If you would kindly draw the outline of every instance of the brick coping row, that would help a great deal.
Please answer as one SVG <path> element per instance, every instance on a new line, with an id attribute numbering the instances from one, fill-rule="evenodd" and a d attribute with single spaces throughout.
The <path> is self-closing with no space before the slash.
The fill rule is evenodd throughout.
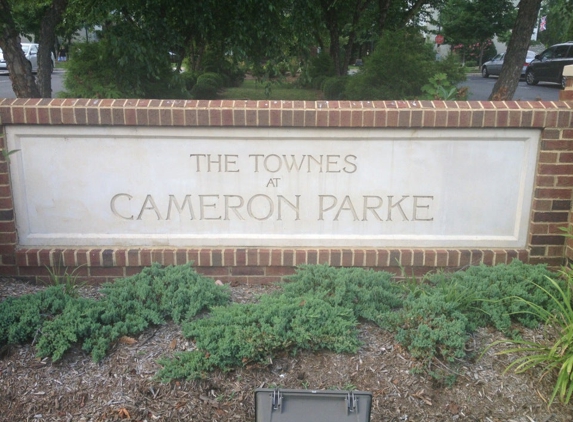
<path id="1" fill-rule="evenodd" d="M 501 102 L 471 101 L 452 102 L 440 101 L 374 101 L 370 102 L 332 101 L 312 101 L 170 100 L 117 100 L 105 99 L 99 100 L 77 99 L 2 99 L 0 103 L 0 124 L 25 124 L 123 126 L 236 127 L 359 127 L 367 128 L 448 127 L 470 128 L 483 127 L 520 127 L 533 128 L 570 127 L 573 103 L 561 101 L 505 101 Z"/>

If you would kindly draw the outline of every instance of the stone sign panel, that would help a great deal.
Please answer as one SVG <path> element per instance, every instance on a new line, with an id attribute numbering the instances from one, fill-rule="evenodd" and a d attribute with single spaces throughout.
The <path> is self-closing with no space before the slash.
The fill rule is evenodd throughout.
<path id="1" fill-rule="evenodd" d="M 540 131 L 533 129 L 444 129 L 240 128 L 194 128 L 27 126 L 6 127 L 9 150 L 20 150 L 11 155 L 10 167 L 19 243 L 26 246 L 174 246 L 391 247 L 525 247 L 529 221 Z"/>

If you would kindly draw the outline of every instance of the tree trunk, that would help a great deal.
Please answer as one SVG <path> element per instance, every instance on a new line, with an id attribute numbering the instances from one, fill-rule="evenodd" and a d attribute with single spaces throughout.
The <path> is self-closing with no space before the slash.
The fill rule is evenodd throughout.
<path id="1" fill-rule="evenodd" d="M 21 41 L 11 14 L 11 10 L 7 0 L 0 0 L 0 48 L 2 49 L 4 57 L 6 61 L 13 90 L 17 98 L 37 98 L 41 96 L 34 79 L 30 62 L 27 60 L 21 47 Z"/>
<path id="2" fill-rule="evenodd" d="M 330 56 L 334 63 L 335 73 L 336 76 L 341 76 L 340 61 L 340 47 L 339 36 L 340 36 L 338 24 L 337 13 L 335 6 L 330 1 L 321 0 L 321 7 L 325 17 L 325 21 L 330 37 Z"/>
<path id="3" fill-rule="evenodd" d="M 378 21 L 379 30 L 379 34 L 380 36 L 383 30 L 384 30 L 388 14 L 389 7 L 391 2 L 391 0 L 379 0 L 378 6 L 379 10 Z"/>
<path id="4" fill-rule="evenodd" d="M 483 41 L 482 42 L 481 40 L 480 45 L 479 55 L 478 66 L 480 70 L 483 63 L 483 59 L 484 51 L 486 47 L 487 40 Z"/>
<path id="5" fill-rule="evenodd" d="M 525 61 L 532 33 L 537 21 L 541 0 L 521 0 L 519 4 L 518 14 L 513 29 L 504 60 L 500 75 L 494 86 L 489 98 L 490 101 L 498 101 L 511 100 L 516 90 L 519 80 L 522 68 Z"/>
<path id="6" fill-rule="evenodd" d="M 67 6 L 68 0 L 53 0 L 51 5 L 46 11 L 42 18 L 40 31 L 38 55 L 38 64 L 37 83 L 41 96 L 45 98 L 50 98 L 52 93 L 51 84 L 52 62 L 51 52 L 56 40 L 55 32 L 56 26 L 60 23 L 63 14 Z"/>

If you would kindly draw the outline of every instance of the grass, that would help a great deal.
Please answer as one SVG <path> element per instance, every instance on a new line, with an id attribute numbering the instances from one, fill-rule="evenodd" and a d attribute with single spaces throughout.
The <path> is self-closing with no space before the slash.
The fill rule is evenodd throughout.
<path id="1" fill-rule="evenodd" d="M 464 70 L 466 74 L 475 73 L 480 73 L 480 69 L 479 66 L 464 66 Z"/>
<path id="2" fill-rule="evenodd" d="M 318 90 L 296 88 L 287 83 L 273 82 L 270 86 L 270 95 L 267 97 L 265 86 L 266 82 L 260 83 L 255 80 L 245 80 L 243 84 L 239 87 L 225 89 L 221 95 L 222 99 L 247 100 L 280 100 L 303 101 L 314 101 L 322 99 L 322 92 Z"/>

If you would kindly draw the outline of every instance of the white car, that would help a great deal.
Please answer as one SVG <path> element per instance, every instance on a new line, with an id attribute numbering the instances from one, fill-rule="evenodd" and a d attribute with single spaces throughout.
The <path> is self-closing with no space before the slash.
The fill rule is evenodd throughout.
<path id="1" fill-rule="evenodd" d="M 30 62 L 32 66 L 32 72 L 36 73 L 38 69 L 37 56 L 39 45 L 34 43 L 22 43 L 21 45 L 26 58 Z M 7 72 L 8 70 L 6 60 L 5 61 L 1 48 L 0 51 L 0 72 Z M 52 71 L 54 66 L 54 56 L 52 53 L 51 57 L 52 67 Z"/>
<path id="2" fill-rule="evenodd" d="M 494 58 L 486 62 L 482 65 L 481 72 L 482 75 L 485 79 L 491 75 L 500 75 L 504 60 L 505 52 L 495 56 Z M 525 77 L 526 71 L 529 65 L 534 59 L 536 53 L 532 51 L 527 51 L 526 59 L 523 65 L 521 73 L 521 77 Z"/>

